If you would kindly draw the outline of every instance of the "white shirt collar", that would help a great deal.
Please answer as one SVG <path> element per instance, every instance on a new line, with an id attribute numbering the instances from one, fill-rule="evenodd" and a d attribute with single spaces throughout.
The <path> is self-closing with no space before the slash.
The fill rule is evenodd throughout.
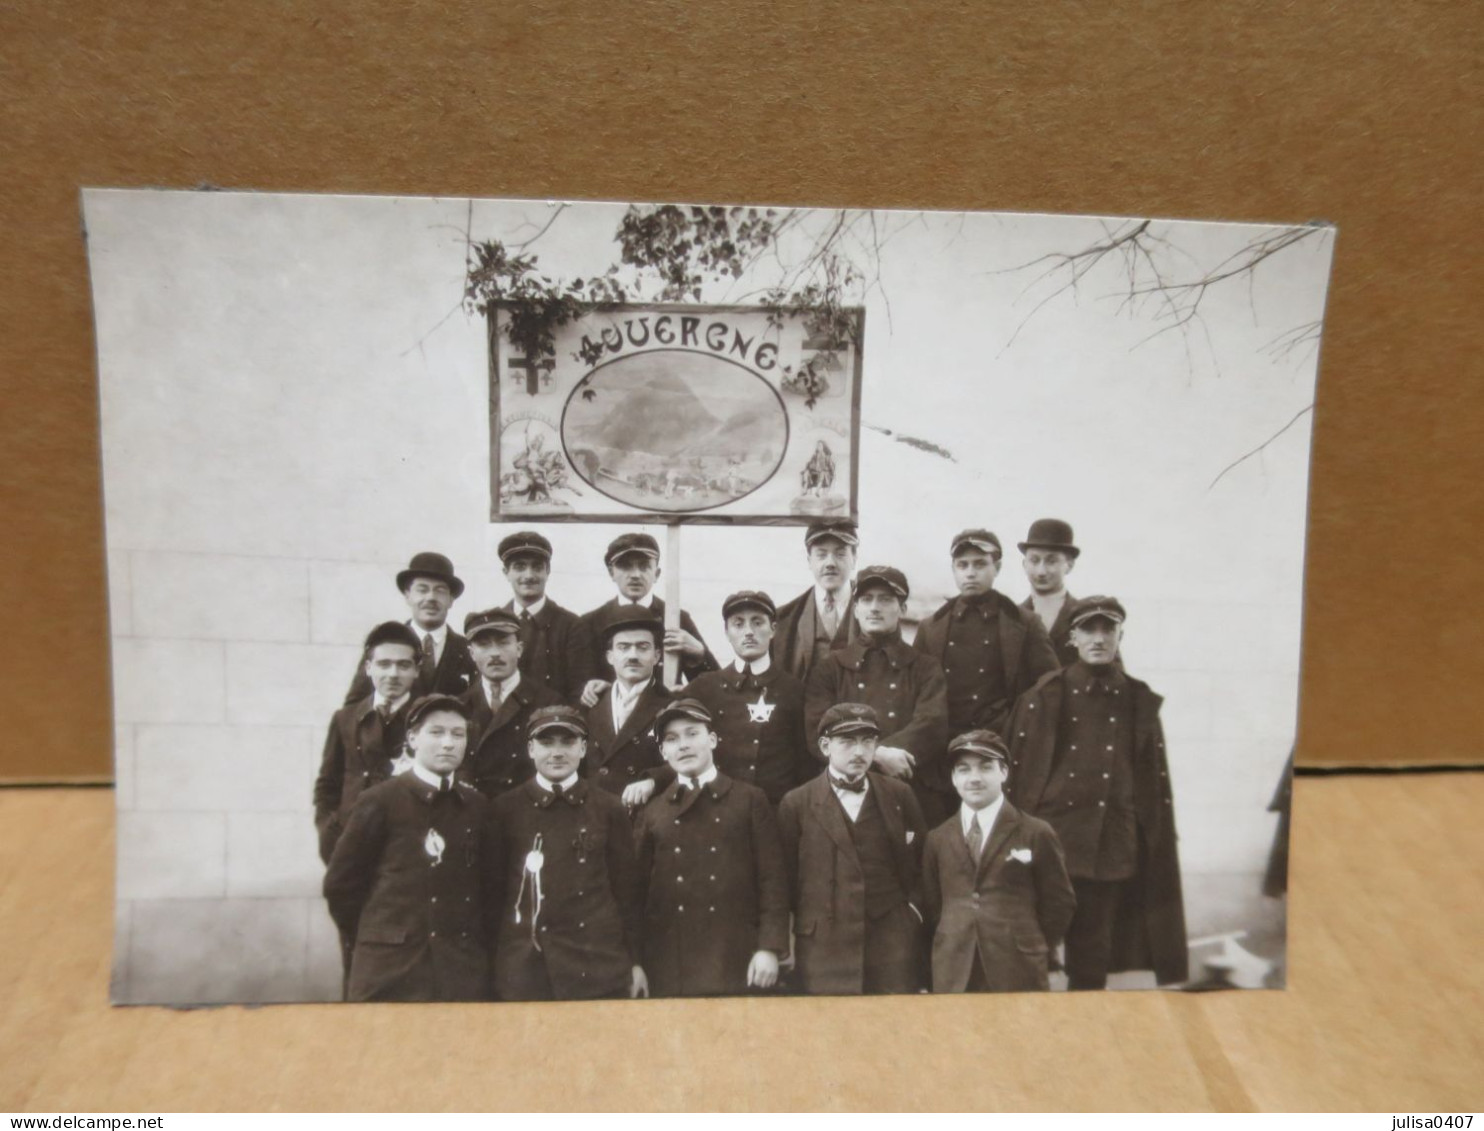
<path id="1" fill-rule="evenodd" d="M 435 789 L 441 789 L 444 781 L 449 780 L 451 790 L 453 786 L 452 775 L 447 779 L 425 768 L 421 764 L 414 761 L 411 767 L 412 773 L 422 781 Z"/>
<path id="2" fill-rule="evenodd" d="M 979 820 L 979 826 L 982 837 L 987 838 L 1003 805 L 1004 797 L 1003 792 L 993 803 L 982 810 L 975 810 L 966 804 L 961 805 L 960 814 L 962 832 L 967 836 L 971 823 L 977 813 Z"/>
<path id="3" fill-rule="evenodd" d="M 578 773 L 575 771 L 566 778 L 556 784 L 561 786 L 564 792 L 570 791 L 577 782 L 579 777 Z M 535 781 L 538 787 L 548 792 L 552 792 L 553 783 L 539 773 L 535 777 Z"/>
<path id="4" fill-rule="evenodd" d="M 620 606 L 625 607 L 631 605 L 637 605 L 644 608 L 653 609 L 655 600 L 655 594 L 652 589 L 648 595 L 644 598 L 638 601 L 631 601 L 626 595 L 619 593 L 617 599 Z"/>
<path id="5" fill-rule="evenodd" d="M 695 778 L 695 785 L 698 787 L 706 785 L 713 781 L 718 775 L 718 769 L 714 762 L 707 770 Z M 690 779 L 685 775 L 680 775 L 680 779 L 689 785 Z"/>
<path id="6" fill-rule="evenodd" d="M 518 600 L 512 599 L 512 610 L 518 617 L 524 612 L 529 614 L 533 618 L 539 615 L 547 603 L 547 598 L 543 595 L 540 599 L 528 606 L 524 605 Z"/>
<path id="7" fill-rule="evenodd" d="M 834 595 L 837 615 L 843 615 L 844 609 L 849 601 L 851 593 L 851 584 L 848 580 Z M 817 584 L 814 588 L 816 607 L 819 611 L 824 611 L 824 604 L 827 591 L 824 586 Z"/>
<path id="8" fill-rule="evenodd" d="M 770 654 L 766 652 L 758 659 L 750 662 L 751 671 L 755 675 L 761 675 L 769 671 L 771 664 Z M 733 665 L 736 672 L 745 675 L 750 663 L 738 657 L 734 661 Z"/>
<path id="9" fill-rule="evenodd" d="M 411 697 L 410 693 L 404 693 L 400 698 L 389 703 L 390 709 L 390 713 L 394 714 L 398 711 L 409 701 Z M 373 694 L 373 708 L 379 709 L 384 705 L 388 705 L 388 701 L 384 699 L 378 691 Z"/>
<path id="10" fill-rule="evenodd" d="M 436 648 L 441 649 L 445 642 L 449 629 L 446 621 L 436 629 L 425 629 L 414 621 L 408 622 L 420 643 L 425 635 L 431 635 Z"/>
<path id="11" fill-rule="evenodd" d="M 521 674 L 518 669 L 498 684 L 502 703 L 507 699 L 519 685 L 521 681 Z M 487 702 L 489 701 L 492 681 L 481 676 Z"/>
<path id="12" fill-rule="evenodd" d="M 832 788 L 835 788 L 837 793 L 853 793 L 856 791 L 846 790 L 842 790 L 839 783 L 844 780 L 843 776 L 839 775 L 832 768 L 827 768 L 826 773 L 829 778 Z M 869 792 L 870 787 L 868 777 L 865 777 L 865 788 L 861 793 Z"/>
<path id="13" fill-rule="evenodd" d="M 611 686 L 614 698 L 628 705 L 639 697 L 652 680 L 652 675 L 650 680 L 643 681 L 630 687 L 621 679 L 615 679 Z"/>

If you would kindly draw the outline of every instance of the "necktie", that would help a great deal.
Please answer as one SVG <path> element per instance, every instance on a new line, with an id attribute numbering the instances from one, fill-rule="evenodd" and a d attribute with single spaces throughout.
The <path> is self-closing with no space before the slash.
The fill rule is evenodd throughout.
<path id="1" fill-rule="evenodd" d="M 866 779 L 864 775 L 853 781 L 831 775 L 831 781 L 836 789 L 856 793 L 864 793 L 866 786 Z"/>
<path id="2" fill-rule="evenodd" d="M 687 790 L 698 790 L 700 785 L 698 778 L 686 775 L 682 775 L 681 780 L 684 784 Z"/>
<path id="3" fill-rule="evenodd" d="M 427 686 L 431 687 L 436 667 L 434 642 L 430 633 L 425 633 L 422 643 L 422 649 L 419 666 L 420 675 Z"/>
<path id="4" fill-rule="evenodd" d="M 563 798 L 565 791 L 563 787 L 560 783 L 551 783 L 551 793 L 554 799 L 559 800 Z"/>
<path id="5" fill-rule="evenodd" d="M 972 858 L 977 862 L 982 851 L 983 837 L 976 812 L 971 819 L 971 823 L 966 836 L 967 844 Z"/>
<path id="6" fill-rule="evenodd" d="M 838 619 L 836 602 L 834 594 L 827 592 L 824 597 L 823 610 L 823 624 L 827 636 L 833 640 L 838 628 Z"/>
<path id="7" fill-rule="evenodd" d="M 442 777 L 440 780 L 440 786 L 439 790 L 440 794 L 446 794 L 451 792 L 452 788 L 450 779 L 447 777 Z"/>
<path id="8" fill-rule="evenodd" d="M 488 689 L 488 696 L 492 713 L 497 713 L 502 703 L 501 685 L 497 682 L 486 681 L 486 685 Z"/>
<path id="9" fill-rule="evenodd" d="M 391 708 L 389 703 L 384 702 L 375 707 L 382 724 L 385 727 L 390 721 L 392 713 Z"/>

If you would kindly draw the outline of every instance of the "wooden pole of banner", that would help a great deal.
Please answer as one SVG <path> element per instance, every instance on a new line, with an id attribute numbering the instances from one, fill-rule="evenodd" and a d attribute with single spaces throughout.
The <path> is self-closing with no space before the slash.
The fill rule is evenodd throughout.
<path id="1" fill-rule="evenodd" d="M 665 609 L 664 626 L 667 632 L 680 628 L 681 607 L 680 582 L 681 558 L 681 524 L 673 523 L 667 526 L 667 542 L 663 570 L 665 577 Z M 680 675 L 680 653 L 666 652 L 664 656 L 664 684 L 673 691 L 679 687 Z"/>

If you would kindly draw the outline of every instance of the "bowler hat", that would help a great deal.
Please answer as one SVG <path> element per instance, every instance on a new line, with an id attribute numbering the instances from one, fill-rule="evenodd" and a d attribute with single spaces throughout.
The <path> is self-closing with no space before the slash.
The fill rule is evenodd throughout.
<path id="1" fill-rule="evenodd" d="M 451 695 L 435 693 L 423 696 L 415 700 L 409 708 L 406 718 L 406 726 L 409 731 L 416 729 L 424 717 L 435 711 L 447 711 L 456 713 L 468 721 L 470 714 L 470 707 L 460 699 Z"/>
<path id="2" fill-rule="evenodd" d="M 897 595 L 900 599 L 905 600 L 909 595 L 908 581 L 902 571 L 891 566 L 876 565 L 865 567 L 858 571 L 856 585 L 857 593 L 862 592 L 872 583 L 884 585 Z"/>
<path id="3" fill-rule="evenodd" d="M 1075 627 L 1092 618 L 1103 617 L 1117 624 L 1122 624 L 1126 618 L 1126 610 L 1116 598 L 1099 595 L 1080 599 L 1073 604 L 1069 613 L 1069 624 Z"/>
<path id="4" fill-rule="evenodd" d="M 879 735 L 881 731 L 879 717 L 874 709 L 867 704 L 848 702 L 833 705 L 822 716 L 817 726 L 817 735 L 822 738 L 851 733 L 867 732 Z"/>
<path id="5" fill-rule="evenodd" d="M 730 595 L 723 601 L 722 614 L 724 619 L 729 618 L 735 611 L 746 608 L 752 608 L 765 612 L 770 618 L 777 620 L 777 608 L 771 597 L 762 591 L 743 590 Z"/>
<path id="6" fill-rule="evenodd" d="M 514 613 L 502 607 L 496 607 L 476 612 L 472 612 L 465 617 L 464 626 L 464 634 L 471 642 L 486 633 L 519 634 L 521 623 Z"/>
<path id="7" fill-rule="evenodd" d="M 612 608 L 602 620 L 600 626 L 600 636 L 605 647 L 617 632 L 627 630 L 647 630 L 653 635 L 657 645 L 662 641 L 664 630 L 664 625 L 651 609 L 643 606 L 628 604 Z"/>
<path id="8" fill-rule="evenodd" d="M 519 555 L 531 555 L 538 556 L 550 562 L 552 555 L 552 547 L 549 541 L 541 534 L 531 531 L 518 531 L 502 539 L 498 546 L 497 552 L 502 564 L 508 565 L 512 558 Z"/>
<path id="9" fill-rule="evenodd" d="M 710 728 L 713 723 L 712 716 L 707 708 L 698 700 L 691 698 L 679 698 L 668 702 L 656 715 L 653 725 L 654 734 L 658 737 L 663 737 L 664 728 L 671 719 L 685 718 L 704 723 Z"/>
<path id="10" fill-rule="evenodd" d="M 1080 550 L 1073 542 L 1073 527 L 1060 519 L 1044 518 L 1033 521 L 1025 540 L 1017 544 L 1022 554 L 1031 548 L 1059 551 L 1074 559 L 1080 554 Z"/>
<path id="11" fill-rule="evenodd" d="M 585 739 L 588 733 L 585 717 L 583 713 L 572 707 L 565 705 L 552 705 L 538 708 L 532 713 L 527 724 L 527 736 L 532 737 L 547 730 L 562 729 Z"/>
<path id="12" fill-rule="evenodd" d="M 975 754 L 1000 761 L 1008 765 L 1009 759 L 1008 748 L 999 734 L 989 729 L 975 729 L 956 736 L 949 744 L 947 752 L 950 766 L 956 763 L 961 756 Z"/>
<path id="13" fill-rule="evenodd" d="M 806 548 L 812 546 L 815 541 L 828 537 L 835 538 L 852 549 L 859 545 L 859 537 L 856 524 L 845 521 L 831 521 L 809 525 L 804 539 Z"/>
<path id="14" fill-rule="evenodd" d="M 954 557 L 958 556 L 962 547 L 968 546 L 986 553 L 992 553 L 997 561 L 1002 553 L 1001 543 L 994 533 L 985 528 L 969 528 L 954 535 L 950 545 L 950 554 Z"/>
<path id="15" fill-rule="evenodd" d="M 639 553 L 656 560 L 660 558 L 658 543 L 653 536 L 642 532 L 632 532 L 620 535 L 611 541 L 605 553 L 605 565 L 611 567 L 616 559 L 626 554 Z"/>
<path id="16" fill-rule="evenodd" d="M 464 583 L 455 575 L 453 564 L 449 558 L 437 552 L 424 551 L 414 555 L 407 568 L 396 574 L 396 582 L 398 589 L 405 592 L 413 580 L 419 577 L 427 577 L 445 582 L 449 587 L 453 598 L 457 599 L 464 591 Z"/>

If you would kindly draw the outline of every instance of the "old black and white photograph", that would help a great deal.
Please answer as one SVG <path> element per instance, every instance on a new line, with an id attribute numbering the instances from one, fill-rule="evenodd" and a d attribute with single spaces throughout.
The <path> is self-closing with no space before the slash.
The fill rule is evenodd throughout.
<path id="1" fill-rule="evenodd" d="M 1311 417 L 1334 232 L 1328 225 L 795 207 L 88 189 L 84 209 L 96 317 L 113 670 L 118 821 L 113 999 L 117 1004 L 644 999 L 682 997 L 1283 988 L 1289 781 L 1297 720 Z"/>

